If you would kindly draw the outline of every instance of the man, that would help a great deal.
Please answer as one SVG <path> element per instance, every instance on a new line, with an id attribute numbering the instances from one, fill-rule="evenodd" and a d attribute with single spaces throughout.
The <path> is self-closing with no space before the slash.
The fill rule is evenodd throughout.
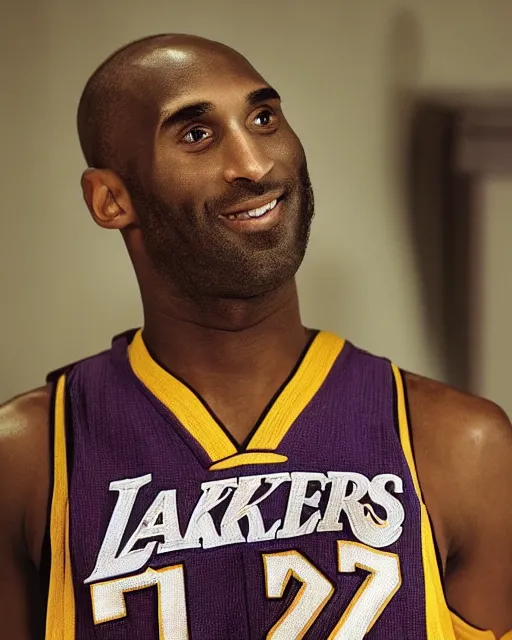
<path id="1" fill-rule="evenodd" d="M 139 283 L 144 310 L 144 329 L 116 337 L 110 350 L 51 375 L 47 385 L 11 401 L 1 411 L 0 604 L 3 637 L 18 640 L 36 637 L 38 622 L 50 640 L 136 638 L 170 640 L 350 639 L 399 640 L 512 637 L 512 511 L 507 503 L 512 490 L 512 428 L 505 414 L 491 403 L 405 372 L 333 335 L 302 326 L 294 278 L 306 248 L 313 211 L 313 196 L 302 146 L 286 120 L 277 94 L 242 56 L 221 44 L 186 35 L 161 35 L 131 43 L 108 59 L 87 82 L 78 110 L 79 136 L 88 166 L 82 178 L 84 198 L 96 224 L 121 231 Z M 34 588 L 38 574 L 43 588 Z"/>

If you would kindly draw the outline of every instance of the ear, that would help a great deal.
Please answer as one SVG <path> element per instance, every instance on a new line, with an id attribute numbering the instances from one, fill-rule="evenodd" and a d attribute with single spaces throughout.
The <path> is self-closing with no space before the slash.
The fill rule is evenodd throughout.
<path id="1" fill-rule="evenodd" d="M 81 183 L 84 199 L 95 222 L 103 228 L 121 230 L 139 222 L 132 204 L 130 196 L 121 178 L 111 170 L 88 168 L 82 175 Z"/>

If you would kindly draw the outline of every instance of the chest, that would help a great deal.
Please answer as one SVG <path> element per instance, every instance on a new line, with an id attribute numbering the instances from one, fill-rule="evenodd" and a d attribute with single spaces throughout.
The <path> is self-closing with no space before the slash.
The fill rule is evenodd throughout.
<path id="1" fill-rule="evenodd" d="M 398 612 L 413 607 L 417 613 L 408 621 L 408 639 L 423 622 L 421 540 L 419 505 L 400 449 L 383 441 L 373 444 L 374 457 L 342 428 L 342 424 L 313 421 L 314 413 L 298 420 L 273 454 L 281 458 L 212 471 L 198 460 L 197 453 L 178 429 L 162 428 L 161 440 L 150 445 L 158 430 L 144 442 L 131 442 L 120 457 L 107 437 L 77 449 L 70 487 L 70 522 L 72 534 L 71 545 L 78 618 L 86 628 L 109 640 L 125 629 L 128 634 L 146 633 L 145 637 L 194 638 L 296 638 L 307 632 L 311 638 L 343 637 L 357 638 L 358 629 L 379 629 L 386 634 Z M 144 631 L 155 610 L 163 632 L 155 626 Z M 248 452 L 238 453 L 240 462 Z"/>
<path id="2" fill-rule="evenodd" d="M 393 378 L 389 363 L 354 356 L 337 348 L 328 358 L 320 353 L 303 363 L 242 446 L 236 443 L 197 398 L 171 378 L 153 372 L 152 364 L 136 383 L 130 376 L 116 378 L 106 409 L 100 393 L 90 390 L 91 375 L 73 381 L 79 401 L 72 406 L 72 462 L 69 480 L 70 549 L 77 625 L 84 640 L 144 637 L 161 639 L 244 640 L 307 638 L 398 640 L 425 637 L 425 583 L 422 546 L 421 507 L 397 427 Z"/>

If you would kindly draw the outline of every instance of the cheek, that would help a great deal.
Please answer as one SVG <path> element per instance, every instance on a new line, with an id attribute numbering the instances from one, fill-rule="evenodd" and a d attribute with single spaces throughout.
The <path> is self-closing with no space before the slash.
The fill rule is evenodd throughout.
<path id="1" fill-rule="evenodd" d="M 299 138 L 289 126 L 287 126 L 278 142 L 278 147 L 277 149 L 282 161 L 292 172 L 297 173 L 297 172 L 303 164 L 305 160 L 305 153 L 303 147 Z"/>
<path id="2" fill-rule="evenodd" d="M 196 207 L 206 200 L 217 178 L 215 164 L 210 157 L 190 153 L 174 154 L 167 152 L 156 158 L 154 166 L 153 181 L 155 192 L 168 202 L 179 206 Z"/>

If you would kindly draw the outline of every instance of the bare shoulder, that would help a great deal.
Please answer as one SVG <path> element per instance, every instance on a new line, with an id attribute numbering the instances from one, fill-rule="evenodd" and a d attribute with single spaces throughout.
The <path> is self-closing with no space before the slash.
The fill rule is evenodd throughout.
<path id="1" fill-rule="evenodd" d="M 49 421 L 51 390 L 50 386 L 43 386 L 14 398 L 0 406 L 0 508 L 2 523 L 5 531 L 10 531 L 14 540 L 27 545 L 32 559 L 37 562 L 40 552 L 40 545 L 44 531 L 49 485 Z"/>
<path id="2" fill-rule="evenodd" d="M 476 473 L 487 473 L 487 465 L 491 463 L 495 467 L 502 459 L 512 465 L 512 425 L 505 411 L 495 403 L 483 398 L 460 391 L 445 384 L 407 372 L 405 377 L 413 437 L 416 451 L 428 475 L 430 463 L 435 468 L 431 469 L 442 476 L 449 474 L 452 481 L 459 479 L 463 484 L 458 489 L 463 490 L 468 482 L 473 482 Z"/>
<path id="3" fill-rule="evenodd" d="M 505 438 L 512 437 L 509 418 L 502 408 L 491 401 L 478 396 L 463 392 L 443 383 L 411 373 L 407 372 L 405 378 L 411 410 L 415 413 L 420 426 L 429 426 L 434 429 L 441 424 L 451 426 L 450 432 L 452 436 L 460 435 L 464 437 L 471 436 L 472 440 L 476 435 L 475 428 L 480 437 L 494 437 L 501 434 Z"/>
<path id="4" fill-rule="evenodd" d="M 37 424 L 47 419 L 49 413 L 51 390 L 50 386 L 46 385 L 35 389 L 15 397 L 0 405 L 0 441 L 8 440 L 13 438 L 20 437 L 29 430 L 37 429 Z"/>
<path id="5" fill-rule="evenodd" d="M 44 386 L 18 396 L 0 405 L 0 456 L 3 464 L 1 468 L 5 469 L 23 461 L 28 462 L 32 456 L 38 453 L 38 446 L 42 439 L 47 441 L 51 390 L 49 386 Z"/>
<path id="6" fill-rule="evenodd" d="M 459 391 L 444 384 L 407 372 L 405 379 L 408 398 L 412 437 L 419 479 L 427 507 L 431 513 L 436 537 L 445 566 L 445 588 L 448 602 L 452 609 L 478 628 L 491 630 L 499 637 L 512 628 L 512 575 L 508 569 L 512 564 L 512 510 L 506 508 L 512 492 L 512 424 L 503 409 L 491 401 Z"/>
<path id="7" fill-rule="evenodd" d="M 411 424 L 415 452 L 424 468 L 423 481 L 428 482 L 430 474 L 438 474 L 441 479 L 449 475 L 452 484 L 458 480 L 462 483 L 458 490 L 467 488 L 466 482 L 472 483 L 476 474 L 488 473 L 487 465 L 495 467 L 502 461 L 512 462 L 512 425 L 505 411 L 499 406 L 489 400 L 463 392 L 442 383 L 410 373 L 405 373 L 405 380 L 408 398 Z"/>

